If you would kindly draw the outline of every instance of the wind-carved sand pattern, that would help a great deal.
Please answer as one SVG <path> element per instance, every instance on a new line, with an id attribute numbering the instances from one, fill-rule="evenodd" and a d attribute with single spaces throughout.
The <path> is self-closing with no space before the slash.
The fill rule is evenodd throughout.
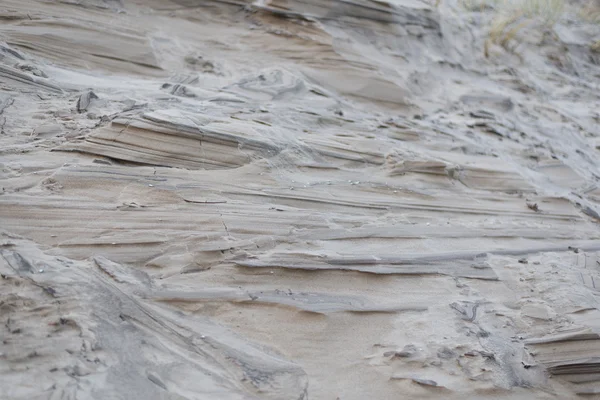
<path id="1" fill-rule="evenodd" d="M 465 9 L 463 2 L 292 0 L 288 1 L 110 0 L 59 1 L 3 0 L 0 13 L 0 399 L 344 399 L 559 399 L 600 395 L 600 329 L 597 298 L 600 282 L 599 95 L 600 59 L 589 44 L 599 38 L 599 25 L 559 18 L 551 36 L 524 27 L 513 35 L 519 46 L 486 48 L 494 10 L 488 7 Z"/>

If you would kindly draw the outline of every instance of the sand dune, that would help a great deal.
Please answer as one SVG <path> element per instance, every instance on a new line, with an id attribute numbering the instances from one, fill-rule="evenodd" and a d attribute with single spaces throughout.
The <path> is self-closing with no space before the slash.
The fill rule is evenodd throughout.
<path id="1" fill-rule="evenodd" d="M 600 26 L 566 15 L 546 36 L 534 26 L 524 28 L 509 46 L 485 45 L 494 10 L 484 7 L 470 11 L 455 1 L 294 0 L 234 1 L 166 0 L 2 0 L 0 8 L 0 399 L 9 399 L 495 399 L 558 399 L 600 396 L 600 229 L 599 161 L 600 59 L 588 44 L 600 37 Z"/>

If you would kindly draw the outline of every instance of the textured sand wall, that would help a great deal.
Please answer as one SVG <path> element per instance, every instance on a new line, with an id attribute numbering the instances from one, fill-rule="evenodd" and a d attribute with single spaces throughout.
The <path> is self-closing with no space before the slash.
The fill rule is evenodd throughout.
<path id="1" fill-rule="evenodd" d="M 435 5 L 417 1 L 322 0 L 212 1 L 189 0 L 81 1 L 2 0 L 0 14 L 0 399 L 362 399 L 569 398 L 600 393 L 600 317 L 597 286 L 600 282 L 599 99 L 600 57 L 589 48 L 600 27 L 564 18 L 552 34 L 525 28 L 509 50 L 493 45 L 485 57 L 484 43 L 492 12 L 488 9 L 469 11 L 450 1 Z"/>

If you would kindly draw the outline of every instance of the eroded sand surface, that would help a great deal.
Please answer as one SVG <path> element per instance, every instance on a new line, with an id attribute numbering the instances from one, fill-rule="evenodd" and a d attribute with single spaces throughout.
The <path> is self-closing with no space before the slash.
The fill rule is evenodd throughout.
<path id="1" fill-rule="evenodd" d="M 600 392 L 600 267 L 599 110 L 600 56 L 588 48 L 599 26 L 561 22 L 554 36 L 524 29 L 513 54 L 496 45 L 485 58 L 483 48 L 491 16 L 488 9 L 472 13 L 449 1 L 435 5 L 417 1 L 327 0 L 206 1 L 194 0 L 2 0 L 0 4 L 0 338 L 0 399 L 363 399 L 568 398 Z"/>

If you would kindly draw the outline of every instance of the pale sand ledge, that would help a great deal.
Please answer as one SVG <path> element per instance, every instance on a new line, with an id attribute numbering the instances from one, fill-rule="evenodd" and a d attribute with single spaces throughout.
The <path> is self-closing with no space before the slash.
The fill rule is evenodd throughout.
<path id="1" fill-rule="evenodd" d="M 0 7 L 0 319 L 0 399 L 413 399 L 557 399 L 600 396 L 599 306 L 600 264 L 598 128 L 600 58 L 585 45 L 600 35 L 600 26 L 560 21 L 550 42 L 528 29 L 518 38 L 520 58 L 497 47 L 485 59 L 483 50 L 490 10 L 470 14 L 450 0 L 435 7 L 419 1 L 294 1 L 102 0 L 63 1 L 5 0 Z"/>

